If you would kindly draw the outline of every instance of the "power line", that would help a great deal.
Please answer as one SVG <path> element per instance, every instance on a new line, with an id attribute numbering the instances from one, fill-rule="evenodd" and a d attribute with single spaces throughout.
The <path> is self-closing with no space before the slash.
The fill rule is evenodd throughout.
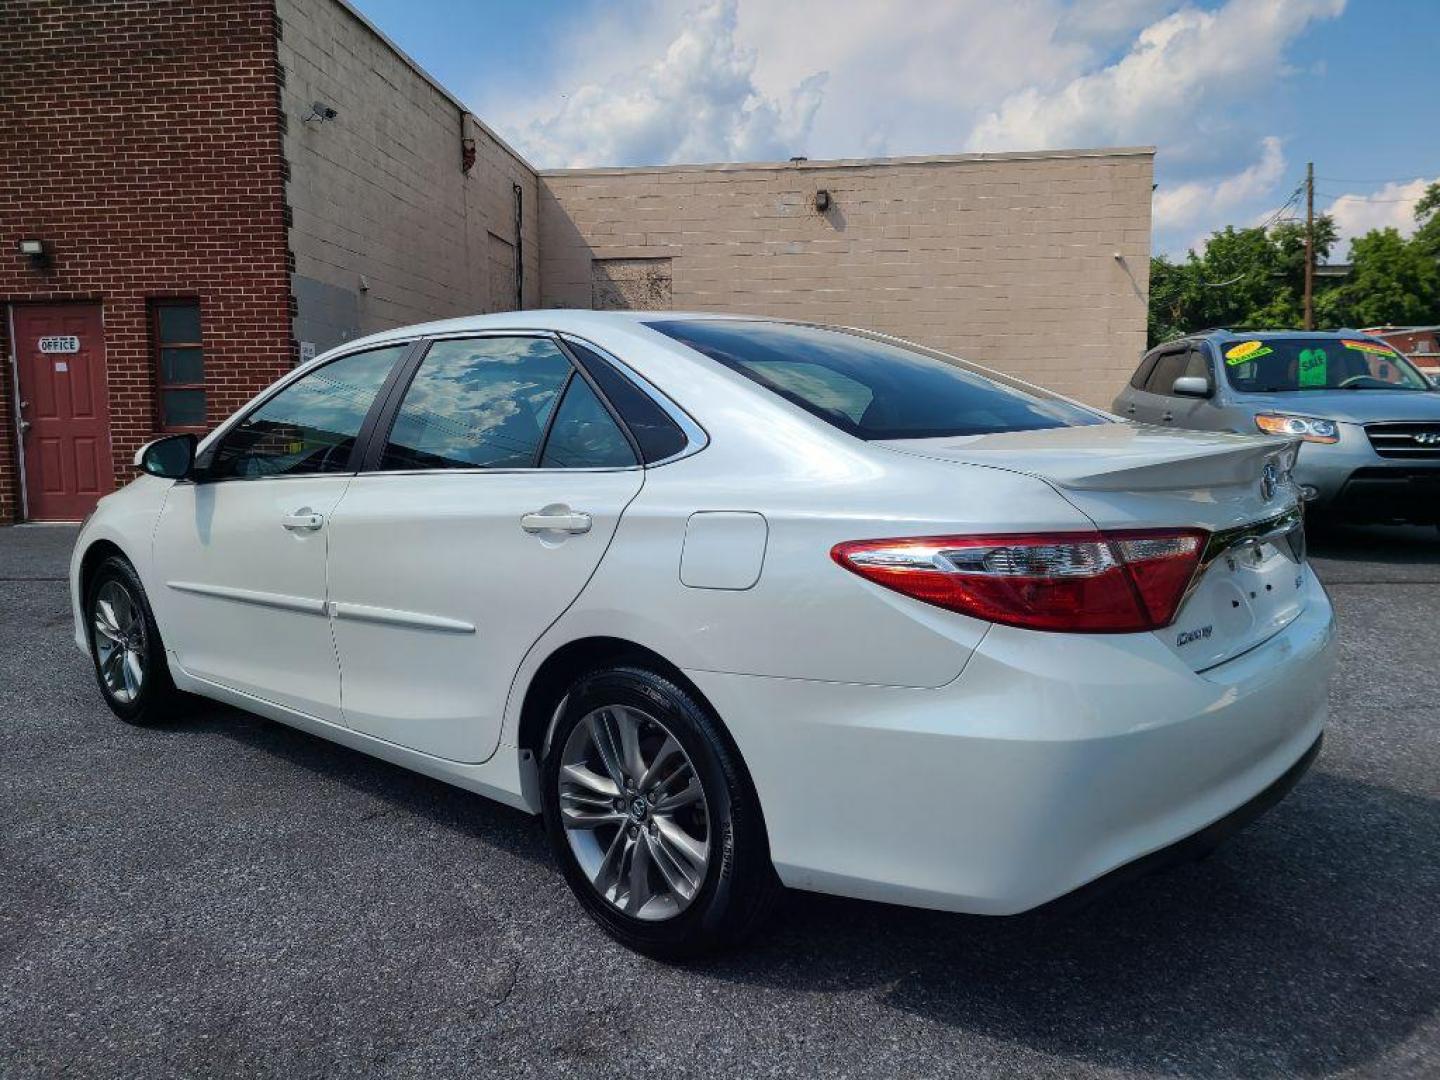
<path id="1" fill-rule="evenodd" d="M 1348 183 L 1395 183 L 1421 181 L 1427 179 L 1422 175 L 1412 175 L 1407 176 L 1383 178 L 1343 178 L 1327 176 L 1317 176 L 1316 179 L 1329 182 Z"/>
<path id="2" fill-rule="evenodd" d="M 1415 203 L 1419 201 L 1420 195 L 1413 198 L 1387 198 L 1381 199 L 1350 193 L 1338 194 L 1326 192 L 1317 192 L 1321 197 L 1334 200 L 1347 199 L 1352 199 L 1356 201 L 1373 204 L 1394 203 Z"/>
<path id="3" fill-rule="evenodd" d="M 1301 194 L 1305 188 L 1305 181 L 1302 180 L 1293 190 L 1282 205 L 1265 220 L 1260 227 L 1266 231 L 1270 228 L 1290 209 L 1296 205 Z"/>

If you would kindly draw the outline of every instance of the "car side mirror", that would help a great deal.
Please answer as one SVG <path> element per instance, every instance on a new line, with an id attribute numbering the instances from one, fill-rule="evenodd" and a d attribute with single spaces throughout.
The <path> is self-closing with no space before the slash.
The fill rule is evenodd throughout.
<path id="1" fill-rule="evenodd" d="M 197 440 L 195 435 L 187 433 L 157 439 L 143 446 L 135 455 L 134 464 L 145 473 L 165 479 L 181 480 L 190 477 L 194 468 Z"/>
<path id="2" fill-rule="evenodd" d="M 1196 376 L 1182 376 L 1175 380 L 1172 387 L 1173 395 L 1180 396 L 1207 398 L 1213 394 L 1210 382 L 1207 378 Z"/>

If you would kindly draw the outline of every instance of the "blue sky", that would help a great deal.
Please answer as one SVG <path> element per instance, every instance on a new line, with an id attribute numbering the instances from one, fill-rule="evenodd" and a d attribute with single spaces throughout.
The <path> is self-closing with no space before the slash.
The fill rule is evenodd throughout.
<path id="1" fill-rule="evenodd" d="M 1425 182 L 1440 178 L 1440 0 L 982 0 L 857 2 L 853 0 L 509 0 L 353 0 L 364 13 L 535 164 L 550 166 L 842 157 L 1137 144 L 1156 144 L 1155 250 L 1180 254 L 1223 224 L 1251 224 L 1270 218 L 1296 189 L 1308 159 L 1317 162 L 1317 209 L 1334 212 L 1345 238 L 1378 226 L 1410 227 L 1410 208 Z"/>

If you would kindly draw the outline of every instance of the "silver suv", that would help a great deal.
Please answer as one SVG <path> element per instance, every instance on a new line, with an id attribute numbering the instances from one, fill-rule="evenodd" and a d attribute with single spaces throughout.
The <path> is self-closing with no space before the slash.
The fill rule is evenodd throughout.
<path id="1" fill-rule="evenodd" d="M 1358 332 L 1238 331 L 1218 329 L 1169 342 L 1148 352 L 1112 407 L 1116 415 L 1143 423 L 1194 429 L 1283 435 L 1302 439 L 1295 475 L 1315 513 L 1354 522 L 1408 522 L 1440 525 L 1440 393 L 1435 385 L 1389 345 Z"/>

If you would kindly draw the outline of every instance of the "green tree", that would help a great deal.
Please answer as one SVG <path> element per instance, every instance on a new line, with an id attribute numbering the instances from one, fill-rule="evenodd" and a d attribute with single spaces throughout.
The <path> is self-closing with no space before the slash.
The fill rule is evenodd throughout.
<path id="1" fill-rule="evenodd" d="M 1358 327 L 1387 324 L 1428 324 L 1440 321 L 1440 264 L 1423 247 L 1420 236 L 1408 241 L 1394 228 L 1372 231 L 1351 243 L 1352 272 L 1343 283 L 1325 297 L 1322 310 L 1326 324 Z"/>
<path id="2" fill-rule="evenodd" d="M 1425 254 L 1436 259 L 1440 259 L 1440 181 L 1429 185 L 1415 205 L 1414 216 L 1417 223 L 1417 231 L 1410 242 L 1415 245 Z"/>
<path id="3" fill-rule="evenodd" d="M 1302 325 L 1305 260 L 1305 227 L 1289 220 L 1269 229 L 1228 227 L 1214 232 L 1202 252 L 1191 251 L 1182 263 L 1159 256 L 1152 260 L 1148 334 L 1152 345 L 1209 326 L 1293 328 Z M 1396 229 L 1375 230 L 1351 242 L 1351 274 L 1341 281 L 1324 277 L 1315 282 L 1316 327 L 1440 323 L 1440 182 L 1430 184 L 1415 205 L 1416 233 L 1407 241 Z M 1333 220 L 1322 214 L 1314 224 L 1316 262 L 1325 263 L 1339 238 Z"/>
<path id="4" fill-rule="evenodd" d="M 1288 221 L 1268 230 L 1260 227 L 1237 228 L 1229 226 L 1212 234 L 1202 253 L 1192 250 L 1182 264 L 1161 256 L 1152 259 L 1149 337 L 1152 345 L 1208 326 L 1299 327 L 1303 315 L 1304 227 Z M 1315 226 L 1317 260 L 1326 259 L 1338 235 L 1332 220 L 1322 214 Z"/>

